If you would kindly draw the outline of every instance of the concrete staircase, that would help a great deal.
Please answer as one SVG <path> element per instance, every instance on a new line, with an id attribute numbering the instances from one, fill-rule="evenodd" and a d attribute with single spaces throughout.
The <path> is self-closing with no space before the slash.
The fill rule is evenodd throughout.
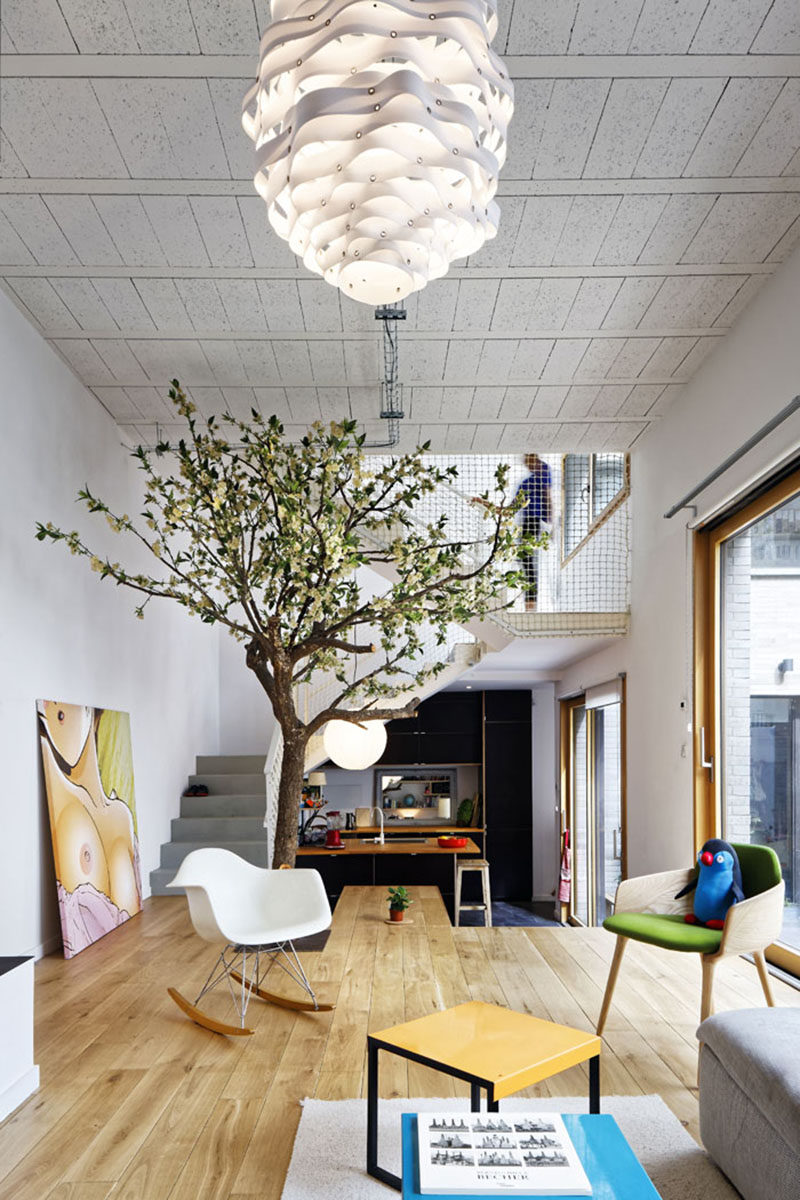
<path id="1" fill-rule="evenodd" d="M 209 790 L 209 796 L 181 796 L 180 816 L 171 822 L 171 841 L 161 846 L 160 867 L 150 872 L 151 894 L 156 895 L 181 895 L 183 889 L 171 889 L 166 886 L 190 851 L 207 846 L 223 847 L 236 853 L 248 861 L 263 867 L 268 865 L 267 835 L 263 825 L 266 801 L 264 756 L 199 756 L 196 760 L 196 773 L 189 777 L 187 786 L 203 783 Z"/>

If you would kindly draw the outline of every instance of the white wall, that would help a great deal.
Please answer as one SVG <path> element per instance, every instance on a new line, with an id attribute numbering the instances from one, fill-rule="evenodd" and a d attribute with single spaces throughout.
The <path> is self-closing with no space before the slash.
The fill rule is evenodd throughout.
<path id="1" fill-rule="evenodd" d="M 627 670 L 628 870 L 631 875 L 689 863 L 692 857 L 692 744 L 686 726 L 690 718 L 691 636 L 689 511 L 666 521 L 662 514 L 779 411 L 800 390 L 800 342 L 796 327 L 800 301 L 800 248 L 765 286 L 689 384 L 680 390 L 660 423 L 650 429 L 632 449 L 632 618 L 630 638 L 564 671 L 557 695 L 566 695 Z M 716 508 L 800 444 L 800 416 L 794 415 L 698 498 L 699 518 Z M 689 703 L 689 711 L 680 709 L 682 699 Z"/>
<path id="2" fill-rule="evenodd" d="M 2 415 L 0 465 L 5 501 L 0 513 L 0 760 L 4 764 L 0 798 L 0 954 L 36 953 L 59 944 L 59 927 L 49 829 L 37 736 L 35 699 L 59 699 L 129 711 L 131 718 L 143 883 L 147 895 L 149 870 L 157 865 L 160 842 L 169 840 L 169 827 L 196 753 L 216 753 L 218 732 L 217 634 L 166 602 L 152 601 L 142 622 L 133 617 L 133 595 L 90 572 L 87 562 L 70 556 L 63 546 L 38 543 L 33 536 L 37 519 L 85 531 L 101 551 L 122 559 L 123 542 L 103 522 L 74 503 L 76 492 L 86 481 L 112 504 L 131 514 L 140 510 L 138 473 L 113 421 L 4 296 L 0 294 L 0 411 Z"/>
<path id="3" fill-rule="evenodd" d="M 254 674 L 247 668 L 245 660 L 245 645 L 237 641 L 221 628 L 219 634 L 219 753 L 233 755 L 262 755 L 266 757 L 275 723 L 270 702 Z"/>
<path id="4" fill-rule="evenodd" d="M 322 812 L 335 811 L 348 812 L 353 811 L 358 807 L 371 807 L 374 803 L 374 776 L 372 767 L 365 770 L 351 771 L 326 765 L 323 769 L 326 776 L 326 784 L 323 790 L 323 795 L 326 802 L 326 809 Z M 373 814 L 376 824 L 378 818 Z"/>
<path id="5" fill-rule="evenodd" d="M 253 673 L 247 669 L 245 662 L 245 646 L 220 629 L 219 654 L 220 727 L 220 754 L 267 754 L 276 722 L 268 699 Z M 387 580 L 368 568 L 360 568 L 356 576 L 363 599 L 385 592 L 388 586 Z M 369 636 L 367 627 L 361 626 L 360 640 L 366 641 Z M 328 675 L 334 696 L 339 690 L 332 675 Z"/>

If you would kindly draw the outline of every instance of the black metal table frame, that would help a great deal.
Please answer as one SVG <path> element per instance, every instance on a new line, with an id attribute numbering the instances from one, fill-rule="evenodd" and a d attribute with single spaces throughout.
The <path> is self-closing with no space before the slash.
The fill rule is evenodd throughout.
<path id="1" fill-rule="evenodd" d="M 367 1173 L 397 1191 L 402 1191 L 402 1179 L 378 1164 L 379 1051 L 383 1050 L 470 1083 L 470 1107 L 472 1112 L 479 1112 L 481 1108 L 481 1091 L 486 1090 L 487 1112 L 499 1112 L 499 1100 L 494 1097 L 494 1083 L 466 1072 L 368 1035 L 367 1158 Z M 596 1114 L 600 1113 L 600 1053 L 589 1058 L 589 1113 Z"/>

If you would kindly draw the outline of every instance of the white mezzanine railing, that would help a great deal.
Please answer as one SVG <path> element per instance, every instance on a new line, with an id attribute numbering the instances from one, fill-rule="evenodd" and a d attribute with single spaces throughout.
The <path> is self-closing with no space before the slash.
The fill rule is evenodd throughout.
<path id="1" fill-rule="evenodd" d="M 535 573 L 537 578 L 535 611 L 528 611 L 524 589 L 505 595 L 505 604 L 492 614 L 493 621 L 514 636 L 561 636 L 606 632 L 617 635 L 627 632 L 630 600 L 630 518 L 627 486 L 621 487 L 617 495 L 609 495 L 604 512 L 602 489 L 611 490 L 598 473 L 589 475 L 589 459 L 619 460 L 614 465 L 624 480 L 624 455 L 571 456 L 566 472 L 564 455 L 540 455 L 550 470 L 551 521 L 548 545 L 536 553 Z M 479 565 L 486 552 L 482 544 L 487 528 L 487 509 L 474 498 L 486 495 L 490 504 L 502 499 L 494 478 L 498 466 L 507 465 L 509 472 L 506 498 L 513 497 L 528 473 L 522 456 L 494 455 L 427 456 L 432 466 L 442 469 L 455 465 L 458 478 L 441 484 L 422 497 L 413 515 L 421 528 L 446 514 L 448 537 L 464 544 L 463 556 L 466 565 Z M 594 497 L 587 480 L 596 486 Z"/>

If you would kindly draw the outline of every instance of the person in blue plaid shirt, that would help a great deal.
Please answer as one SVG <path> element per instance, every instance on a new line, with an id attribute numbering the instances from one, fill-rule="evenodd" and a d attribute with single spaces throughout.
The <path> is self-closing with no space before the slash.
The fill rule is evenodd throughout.
<path id="1" fill-rule="evenodd" d="M 551 472 L 547 464 L 535 453 L 525 454 L 525 466 L 529 473 L 517 489 L 516 496 L 525 495 L 526 503 L 520 510 L 520 521 L 523 535 L 541 536 L 543 525 L 552 523 Z M 536 611 L 538 587 L 538 561 L 539 549 L 531 553 L 521 555 L 520 560 L 525 579 L 525 611 Z"/>

